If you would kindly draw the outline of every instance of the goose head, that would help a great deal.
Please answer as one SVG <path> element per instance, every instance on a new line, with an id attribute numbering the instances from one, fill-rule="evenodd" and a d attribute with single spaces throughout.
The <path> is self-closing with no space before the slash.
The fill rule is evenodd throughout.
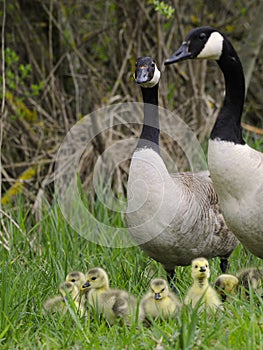
<path id="1" fill-rule="evenodd" d="M 173 53 L 171 57 L 165 60 L 164 64 L 167 65 L 188 59 L 193 59 L 197 58 L 204 59 L 210 59 L 219 60 L 223 52 L 224 46 L 226 43 L 225 36 L 217 30 L 211 27 L 198 27 L 189 32 L 184 41 L 178 50 Z M 229 42 L 226 44 L 230 44 Z"/>
<path id="2" fill-rule="evenodd" d="M 167 283 L 164 279 L 158 278 L 153 280 L 152 280 L 150 284 L 150 291 L 151 289 L 153 299 L 159 301 L 157 300 L 161 300 L 166 297 L 167 297 L 169 292 L 169 288 Z"/>
<path id="3" fill-rule="evenodd" d="M 82 285 L 81 289 L 83 290 L 90 289 L 108 289 L 109 287 L 109 280 L 106 271 L 101 268 L 97 267 L 98 268 L 93 268 L 88 271 L 86 275 L 86 282 Z"/>
<path id="4" fill-rule="evenodd" d="M 154 60 L 150 57 L 139 57 L 136 62 L 135 66 L 135 70 L 134 77 L 136 83 L 141 86 L 146 88 L 150 88 L 153 87 L 159 83 L 160 78 L 161 74 Z"/>
<path id="5" fill-rule="evenodd" d="M 207 280 L 210 276 L 210 272 L 209 265 L 208 261 L 204 258 L 197 258 L 192 261 L 191 269 L 192 271 L 192 275 L 193 279 L 198 279 L 207 278 Z"/>

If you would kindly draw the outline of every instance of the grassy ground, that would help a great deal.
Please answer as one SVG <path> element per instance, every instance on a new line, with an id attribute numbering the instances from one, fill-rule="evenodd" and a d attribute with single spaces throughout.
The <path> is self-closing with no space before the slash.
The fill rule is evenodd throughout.
<path id="1" fill-rule="evenodd" d="M 225 312 L 214 316 L 202 314 L 202 316 L 185 308 L 180 317 L 164 323 L 158 322 L 147 328 L 129 327 L 117 325 L 109 328 L 104 321 L 90 315 L 87 320 L 81 319 L 74 312 L 61 316 L 46 315 L 43 309 L 43 302 L 49 297 L 57 293 L 58 284 L 63 281 L 68 272 L 74 270 L 85 271 L 92 266 L 101 266 L 107 270 L 112 285 L 124 288 L 139 296 L 147 290 L 151 276 L 166 276 L 161 266 L 147 258 L 138 247 L 126 249 L 114 249 L 102 247 L 89 242 L 73 231 L 64 219 L 56 205 L 43 211 L 41 221 L 36 225 L 31 213 L 23 211 L 23 204 L 19 204 L 18 210 L 9 212 L 18 224 L 19 228 L 12 223 L 9 218 L 4 217 L 5 230 L 10 236 L 9 244 L 10 252 L 0 247 L 1 252 L 0 259 L 1 278 L 0 349 L 7 349 L 158 349 L 158 342 L 162 345 L 159 349 L 238 349 L 262 349 L 263 337 L 262 319 L 263 309 L 263 302 L 255 296 L 249 301 L 236 298 L 225 305 Z M 235 273 L 241 268 L 248 266 L 262 266 L 262 261 L 248 253 L 240 246 L 230 258 L 230 272 Z M 191 282 L 190 267 L 178 267 L 178 287 L 182 298 Z M 218 259 L 211 261 L 212 281 L 220 274 Z"/>
<path id="2" fill-rule="evenodd" d="M 116 325 L 110 327 L 96 316 L 89 315 L 87 319 L 81 319 L 72 311 L 63 316 L 46 315 L 43 309 L 43 302 L 51 296 L 56 295 L 59 283 L 63 281 L 67 273 L 73 270 L 87 271 L 90 267 L 101 266 L 107 270 L 112 286 L 126 289 L 139 297 L 148 289 L 150 277 L 165 276 L 164 270 L 159 264 L 151 260 L 137 247 L 122 249 L 107 248 L 91 243 L 75 232 L 65 221 L 57 205 L 43 209 L 41 213 L 42 218 L 37 224 L 30 210 L 25 211 L 22 200 L 15 209 L 5 211 L 9 216 L 3 215 L 1 232 L 8 238 L 9 251 L 0 246 L 0 349 L 145 349 L 209 349 L 226 350 L 242 349 L 257 350 L 262 349 L 263 339 L 263 300 L 252 294 L 249 301 L 236 296 L 229 302 L 225 303 L 225 311 L 216 315 L 199 314 L 184 307 L 180 316 L 168 322 L 156 322 L 149 328 L 141 327 L 139 330 L 135 324 L 130 327 Z M 235 274 L 239 269 L 251 266 L 262 266 L 262 260 L 255 257 L 239 246 L 231 256 L 229 273 Z M 177 267 L 178 282 L 177 286 L 182 299 L 191 283 L 190 267 Z M 105 210 L 96 202 L 91 208 L 102 222 L 110 222 L 117 226 L 122 226 L 121 216 L 117 214 L 109 219 L 105 217 Z M 220 273 L 218 258 L 211 261 L 211 283 Z M 256 148 L 263 151 L 262 138 L 247 140 Z"/>

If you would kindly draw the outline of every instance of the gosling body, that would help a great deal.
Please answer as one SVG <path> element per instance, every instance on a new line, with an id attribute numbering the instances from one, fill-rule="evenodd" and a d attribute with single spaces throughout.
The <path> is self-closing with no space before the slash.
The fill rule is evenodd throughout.
<path id="1" fill-rule="evenodd" d="M 166 280 L 159 278 L 152 280 L 150 284 L 150 289 L 146 295 L 142 299 L 140 305 L 144 313 L 146 319 L 159 319 L 157 318 L 167 319 L 178 314 L 182 306 L 180 301 L 176 295 L 170 290 L 168 284 Z"/>

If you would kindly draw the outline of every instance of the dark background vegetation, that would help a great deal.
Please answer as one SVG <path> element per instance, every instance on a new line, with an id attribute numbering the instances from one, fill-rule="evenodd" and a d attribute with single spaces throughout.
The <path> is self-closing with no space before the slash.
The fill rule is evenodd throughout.
<path id="1" fill-rule="evenodd" d="M 246 134 L 256 142 L 262 143 L 263 107 L 262 101 L 263 89 L 263 1 L 245 0 L 238 1 L 188 0 L 153 1 L 129 0 L 124 1 L 114 0 L 9 0 L 1 3 L 2 51 L 1 80 L 1 151 L 2 206 L 9 203 L 22 191 L 30 204 L 37 208 L 44 197 L 51 201 L 53 189 L 53 177 L 55 158 L 60 145 L 70 128 L 85 115 L 101 107 L 118 102 L 141 101 L 141 93 L 132 78 L 136 56 L 151 56 L 155 58 L 163 71 L 163 61 L 179 46 L 187 32 L 195 26 L 210 25 L 222 30 L 230 38 L 241 57 L 244 67 L 248 88 L 243 120 Z M 204 146 L 220 106 L 223 95 L 223 80 L 216 63 L 204 62 L 187 62 L 167 68 L 163 73 L 160 88 L 160 105 L 171 110 L 176 110 L 192 129 Z M 97 137 L 87 149 L 79 171 L 85 188 L 90 185 L 91 174 L 97 157 L 113 143 L 125 137 L 139 136 L 140 125 L 130 129 L 129 133 L 121 127 L 111 131 L 111 138 L 107 132 Z M 129 161 L 117 168 L 119 176 L 114 179 L 117 192 L 125 192 Z M 170 154 L 176 154 L 178 162 L 182 161 L 182 170 L 185 166 L 182 151 L 171 141 L 167 142 L 163 136 L 162 141 Z"/>

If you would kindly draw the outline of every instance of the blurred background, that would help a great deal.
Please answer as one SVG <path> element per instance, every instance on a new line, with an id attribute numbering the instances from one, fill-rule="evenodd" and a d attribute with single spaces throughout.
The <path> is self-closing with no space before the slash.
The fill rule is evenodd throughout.
<path id="1" fill-rule="evenodd" d="M 168 1 L 114 0 L 10 0 L 1 2 L 1 34 L 2 38 L 1 57 L 1 160 L 2 206 L 16 205 L 16 198 L 22 194 L 26 203 L 37 213 L 44 200 L 52 203 L 54 187 L 54 166 L 58 150 L 68 130 L 86 115 L 100 108 L 116 103 L 142 100 L 140 90 L 135 84 L 132 77 L 137 56 L 153 56 L 163 72 L 160 87 L 160 105 L 178 114 L 191 128 L 206 152 L 206 143 L 224 95 L 224 84 L 222 75 L 215 62 L 184 62 L 164 69 L 163 62 L 178 48 L 188 31 L 197 26 L 208 25 L 218 28 L 228 36 L 239 54 L 244 67 L 247 87 L 247 95 L 243 117 L 244 135 L 251 146 L 263 151 L 263 44 L 263 0 L 245 0 L 236 1 L 220 0 L 172 0 Z M 79 168 L 79 174 L 85 191 L 93 190 L 91 181 L 93 169 L 97 159 L 111 144 L 128 137 L 139 137 L 141 125 L 126 127 L 119 126 L 100 134 L 87 147 Z M 129 161 L 123 161 L 115 170 L 112 186 L 115 192 L 125 196 L 129 165 Z M 183 152 L 175 142 L 162 135 L 161 144 L 178 164 L 179 170 L 188 170 Z M 100 123 L 100 119 L 93 122 Z"/>

